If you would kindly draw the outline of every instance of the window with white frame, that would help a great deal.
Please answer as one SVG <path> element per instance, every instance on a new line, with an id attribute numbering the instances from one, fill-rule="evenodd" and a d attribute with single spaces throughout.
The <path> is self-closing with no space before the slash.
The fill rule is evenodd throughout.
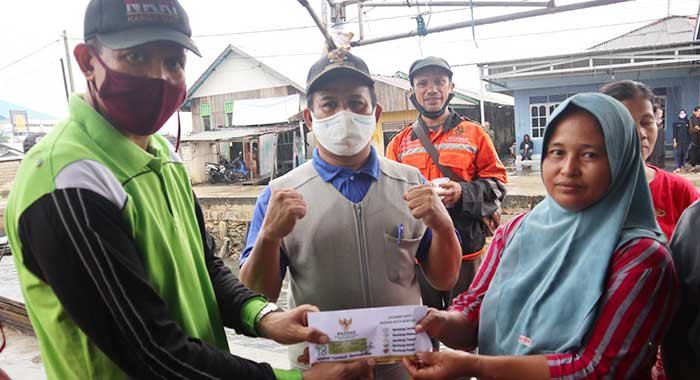
<path id="1" fill-rule="evenodd" d="M 543 137 L 548 115 L 548 106 L 545 104 L 530 104 L 531 118 L 531 138 L 539 138 Z"/>
<path id="2" fill-rule="evenodd" d="M 550 115 L 552 115 L 559 104 L 558 102 L 554 103 L 548 103 L 530 104 L 531 122 L 531 138 L 543 138 L 546 125 L 549 119 Z"/>

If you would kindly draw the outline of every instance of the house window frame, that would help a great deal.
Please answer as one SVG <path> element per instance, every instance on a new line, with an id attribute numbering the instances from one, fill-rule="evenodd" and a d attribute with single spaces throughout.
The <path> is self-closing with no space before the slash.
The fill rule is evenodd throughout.
<path id="1" fill-rule="evenodd" d="M 531 103 L 529 106 L 530 134 L 530 138 L 539 140 L 543 139 L 545 130 L 550 117 L 554 111 L 559 105 L 562 102 L 556 101 L 554 102 L 545 102 Z M 533 109 L 537 109 L 537 114 L 533 116 Z M 544 113 L 543 115 L 541 107 L 544 107 Z M 535 126 L 535 120 L 539 121 Z"/>
<path id="2" fill-rule="evenodd" d="M 224 106 L 225 126 L 228 127 L 232 127 L 233 112 L 234 102 L 231 100 L 226 100 L 228 101 L 224 101 Z"/>
<path id="3" fill-rule="evenodd" d="M 211 130 L 211 105 L 207 103 L 203 103 L 199 106 L 201 121 L 202 119 L 202 130 L 207 131 Z"/>

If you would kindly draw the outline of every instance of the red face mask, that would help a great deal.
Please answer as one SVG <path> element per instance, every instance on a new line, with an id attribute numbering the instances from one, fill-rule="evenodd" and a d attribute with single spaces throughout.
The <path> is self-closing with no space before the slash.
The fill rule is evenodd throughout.
<path id="1" fill-rule="evenodd" d="M 186 95 L 186 87 L 175 85 L 166 80 L 136 76 L 109 69 L 96 52 L 95 56 L 105 70 L 105 79 L 100 89 L 96 91 L 105 109 L 107 118 L 113 123 L 114 127 L 137 135 L 148 136 L 158 131 L 168 119 L 183 103 Z M 88 86 L 94 99 L 95 97 L 95 86 L 94 82 L 89 82 Z"/>

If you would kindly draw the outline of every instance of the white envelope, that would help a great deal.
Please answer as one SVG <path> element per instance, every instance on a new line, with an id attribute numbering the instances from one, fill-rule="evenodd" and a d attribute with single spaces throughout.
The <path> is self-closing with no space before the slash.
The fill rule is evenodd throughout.
<path id="1" fill-rule="evenodd" d="M 328 335 L 330 342 L 323 345 L 309 344 L 310 363 L 337 361 L 349 361 L 361 358 L 373 357 L 379 363 L 390 363 L 400 361 L 404 358 L 414 358 L 416 352 L 426 352 L 431 351 L 432 347 L 429 337 L 424 333 L 416 334 L 415 326 L 427 313 L 427 307 L 418 305 L 345 310 L 339 311 L 308 313 L 308 320 L 309 326 L 318 329 Z"/>

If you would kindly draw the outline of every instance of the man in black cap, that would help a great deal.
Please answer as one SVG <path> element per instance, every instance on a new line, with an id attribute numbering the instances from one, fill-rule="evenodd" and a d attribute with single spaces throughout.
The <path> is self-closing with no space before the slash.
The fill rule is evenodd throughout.
<path id="1" fill-rule="evenodd" d="M 423 303 L 441 310 L 449 306 L 451 299 L 468 288 L 474 276 L 479 258 L 484 249 L 486 235 L 498 225 L 498 210 L 506 192 L 504 186 L 507 181 L 506 171 L 498 157 L 491 139 L 479 125 L 459 115 L 449 108 L 450 100 L 454 97 L 451 67 L 443 58 L 427 57 L 416 61 L 410 66 L 409 77 L 411 84 L 411 101 L 420 114 L 417 121 L 394 136 L 387 147 L 387 158 L 418 168 L 424 177 L 439 186 L 441 197 L 461 237 L 463 259 L 458 282 L 451 291 L 436 290 L 425 278 L 419 277 Z"/>
<path id="2" fill-rule="evenodd" d="M 290 271 L 289 305 L 312 303 L 324 311 L 420 304 L 420 295 L 414 263 L 416 258 L 427 278 L 439 289 L 450 289 L 457 279 L 460 251 L 459 243 L 447 211 L 432 187 L 426 184 L 416 169 L 379 157 L 370 142 L 382 108 L 377 104 L 373 81 L 365 63 L 358 57 L 343 51 L 336 51 L 314 63 L 309 72 L 307 83 L 307 108 L 304 112 L 304 119 L 315 135 L 317 145 L 312 160 L 270 183 L 258 199 L 250 229 L 247 245 L 241 257 L 241 281 L 273 300 L 278 298 L 286 269 Z M 401 364 L 376 367 L 376 379 L 408 379 L 408 374 Z M 290 346 L 290 359 L 295 367 L 304 367 L 297 359 L 304 352 L 304 345 Z"/>
<path id="3" fill-rule="evenodd" d="M 307 304 L 286 312 L 241 285 L 215 253 L 213 241 L 206 231 L 202 212 L 190 186 L 186 170 L 169 142 L 155 133 L 182 103 L 185 95 L 185 48 L 198 54 L 184 9 L 174 0 L 91 0 L 85 16 L 85 43 L 75 47 L 75 56 L 88 83 L 88 94 L 71 96 L 68 118 L 30 150 L 22 162 L 6 209 L 6 225 L 29 315 L 40 344 L 44 365 L 49 379 L 103 379 L 130 378 L 153 379 L 302 379 L 300 370 L 282 371 L 229 354 L 224 325 L 247 335 L 266 337 L 287 345 L 304 341 L 327 342 L 327 336 L 306 326 L 306 313 L 319 310 Z M 303 379 L 366 378 L 372 363 L 362 362 L 351 364 L 322 364 L 303 373 Z"/>

